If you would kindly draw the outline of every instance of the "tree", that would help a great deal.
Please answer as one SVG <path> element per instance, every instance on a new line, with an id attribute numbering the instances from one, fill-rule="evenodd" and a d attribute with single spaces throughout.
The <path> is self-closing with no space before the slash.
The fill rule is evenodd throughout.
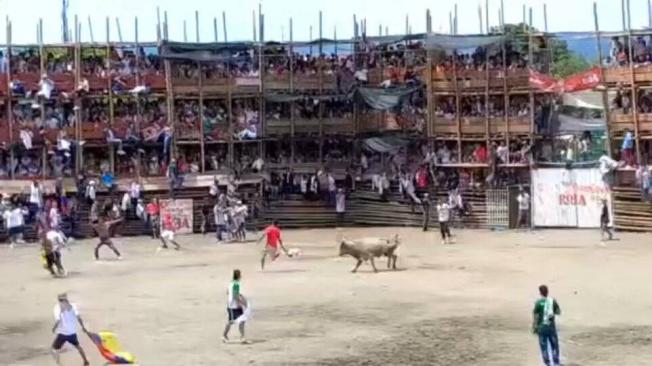
<path id="1" fill-rule="evenodd" d="M 591 65 L 585 58 L 569 49 L 567 42 L 559 39 L 542 34 L 533 26 L 530 31 L 535 35 L 532 41 L 532 53 L 534 57 L 533 63 L 539 71 L 550 74 L 556 78 L 564 78 L 583 71 L 591 67 Z M 521 23 L 519 24 L 505 24 L 505 30 L 503 34 L 501 27 L 492 27 L 490 31 L 491 35 L 506 35 L 506 48 L 508 52 L 516 52 L 522 55 L 528 55 L 529 51 L 529 36 L 530 28 L 527 24 Z"/>

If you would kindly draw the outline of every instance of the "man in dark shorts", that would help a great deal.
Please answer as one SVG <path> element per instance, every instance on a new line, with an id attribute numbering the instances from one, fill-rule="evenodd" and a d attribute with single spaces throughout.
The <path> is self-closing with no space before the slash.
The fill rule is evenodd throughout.
<path id="1" fill-rule="evenodd" d="M 281 232 L 277 220 L 274 220 L 272 225 L 268 226 L 264 231 L 264 232 L 259 238 L 257 242 L 259 243 L 264 238 L 266 238 L 266 245 L 263 251 L 261 261 L 261 269 L 264 270 L 265 262 L 266 257 L 269 256 L 272 261 L 273 261 L 280 255 L 278 251 L 280 247 L 285 253 L 288 257 L 290 257 L 289 253 L 284 246 L 281 237 Z"/>
<path id="2" fill-rule="evenodd" d="M 79 342 L 77 335 L 77 324 L 78 322 L 84 332 L 88 333 L 79 314 L 75 305 L 69 302 L 66 293 L 58 295 L 58 303 L 55 305 L 53 314 L 55 319 L 55 323 L 51 331 L 57 335 L 52 345 L 52 355 L 57 365 L 61 365 L 60 360 L 60 351 L 65 343 L 69 343 L 77 349 L 83 361 L 84 366 L 90 365 L 84 351 Z"/>
<path id="3" fill-rule="evenodd" d="M 239 269 L 235 269 L 233 272 L 233 279 L 230 283 L 227 289 L 227 309 L 228 319 L 223 334 L 223 341 L 224 343 L 228 342 L 228 334 L 232 325 L 237 322 L 239 323 L 239 330 L 241 338 L 241 343 L 247 343 L 245 336 L 245 325 L 246 319 L 243 315 L 245 310 L 248 306 L 247 300 L 242 294 L 240 285 L 241 273 Z"/>
<path id="4" fill-rule="evenodd" d="M 42 235 L 42 249 L 46 267 L 53 277 L 66 275 L 66 271 L 62 265 L 61 258 L 61 254 L 60 250 L 65 246 L 65 242 L 59 231 L 51 230 Z M 57 267 L 57 272 L 56 274 L 53 267 Z"/>
<path id="5" fill-rule="evenodd" d="M 92 225 L 98 236 L 100 241 L 95 248 L 94 254 L 95 256 L 95 260 L 99 260 L 99 249 L 104 245 L 108 246 L 116 255 L 120 259 L 122 258 L 120 253 L 115 246 L 111 240 L 110 235 L 110 230 L 111 226 L 118 223 L 122 221 L 122 218 L 115 220 L 109 221 L 105 221 L 102 217 L 98 223 Z"/>

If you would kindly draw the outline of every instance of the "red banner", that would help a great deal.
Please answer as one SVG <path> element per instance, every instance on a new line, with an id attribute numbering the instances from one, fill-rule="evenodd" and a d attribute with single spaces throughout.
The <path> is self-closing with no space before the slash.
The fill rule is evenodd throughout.
<path id="1" fill-rule="evenodd" d="M 529 82 L 531 87 L 542 91 L 560 93 L 568 93 L 586 90 L 590 90 L 596 87 L 600 84 L 601 76 L 601 68 L 595 67 L 584 72 L 573 75 L 565 79 L 555 79 L 549 76 L 537 72 L 531 69 L 530 70 Z"/>

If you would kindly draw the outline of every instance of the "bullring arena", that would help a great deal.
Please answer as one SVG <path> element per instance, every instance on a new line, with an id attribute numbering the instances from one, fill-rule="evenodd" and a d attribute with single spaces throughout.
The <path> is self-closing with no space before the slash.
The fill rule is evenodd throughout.
<path id="1" fill-rule="evenodd" d="M 259 267 L 259 247 L 255 243 L 216 245 L 212 236 L 188 235 L 177 238 L 184 250 L 155 253 L 158 242 L 144 237 L 115 239 L 126 259 L 93 261 L 91 240 L 77 241 L 62 257 L 70 276 L 55 281 L 40 266 L 37 246 L 29 245 L 11 250 L 3 246 L 0 258 L 0 286 L 3 292 L 0 304 L 0 365 L 50 365 L 49 346 L 51 341 L 52 307 L 59 292 L 67 291 L 72 301 L 76 302 L 89 329 L 108 329 L 118 334 L 123 347 L 133 353 L 142 365 L 540 365 L 536 337 L 530 333 L 531 312 L 538 284 L 547 283 L 562 309 L 559 325 L 562 359 L 565 365 L 649 365 L 652 323 L 648 315 L 652 298 L 647 281 L 652 254 L 649 234 L 619 234 L 619 240 L 600 247 L 597 230 L 504 231 L 454 230 L 455 245 L 441 246 L 438 233 L 409 228 L 344 228 L 343 235 L 351 238 L 400 234 L 402 241 L 398 272 L 384 270 L 384 260 L 378 261 L 380 273 L 374 274 L 368 264 L 352 275 L 353 258 L 337 256 L 336 230 L 287 230 L 282 234 L 288 247 L 302 249 L 299 258 L 281 257 L 262 272 Z M 235 267 L 243 271 L 243 291 L 252 302 L 253 318 L 248 325 L 249 345 L 224 344 L 219 340 L 225 319 L 226 286 Z M 91 365 L 104 363 L 85 336 L 82 343 L 90 355 Z M 77 353 L 70 350 L 61 357 L 64 365 L 80 364 Z"/>

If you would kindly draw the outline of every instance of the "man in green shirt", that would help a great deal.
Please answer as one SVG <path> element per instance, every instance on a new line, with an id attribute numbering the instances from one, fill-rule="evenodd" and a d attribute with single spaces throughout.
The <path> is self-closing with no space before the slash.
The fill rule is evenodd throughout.
<path id="1" fill-rule="evenodd" d="M 238 323 L 241 339 L 241 343 L 247 343 L 245 336 L 245 323 L 247 319 L 247 315 L 244 312 L 248 306 L 246 298 L 242 295 L 240 283 L 241 274 L 240 270 L 236 269 L 233 272 L 233 279 L 230 283 L 227 289 L 227 308 L 228 320 L 223 333 L 223 341 L 224 343 L 228 342 L 228 335 L 231 327 L 234 323 Z"/>
<path id="2" fill-rule="evenodd" d="M 546 285 L 539 286 L 539 292 L 541 296 L 535 303 L 533 313 L 533 318 L 532 329 L 533 333 L 537 334 L 539 339 L 539 344 L 542 354 L 543 361 L 546 366 L 556 366 L 560 365 L 559 358 L 559 345 L 555 322 L 555 316 L 560 315 L 561 311 L 557 301 L 548 296 L 549 291 Z M 550 346 L 550 351 L 552 354 L 552 363 L 550 360 L 548 346 Z"/>

